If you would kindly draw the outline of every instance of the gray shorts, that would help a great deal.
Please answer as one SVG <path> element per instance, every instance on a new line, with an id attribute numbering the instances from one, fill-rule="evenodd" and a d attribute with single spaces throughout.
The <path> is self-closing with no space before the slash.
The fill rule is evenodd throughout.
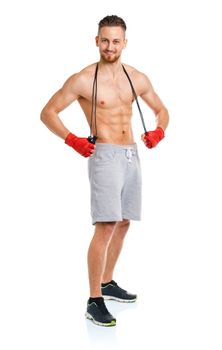
<path id="1" fill-rule="evenodd" d="M 121 145 L 97 143 L 96 146 L 96 152 L 88 159 L 88 169 L 91 193 L 91 210 L 92 222 L 93 226 L 97 222 L 105 222 L 122 221 L 123 219 L 136 220 L 140 220 L 141 216 L 141 171 L 139 158 L 136 144 L 130 145 Z"/>

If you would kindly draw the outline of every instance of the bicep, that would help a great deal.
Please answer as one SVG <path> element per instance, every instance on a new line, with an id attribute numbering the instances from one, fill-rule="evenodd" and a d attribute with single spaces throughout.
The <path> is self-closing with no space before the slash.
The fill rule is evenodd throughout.
<path id="1" fill-rule="evenodd" d="M 152 86 L 151 83 L 147 77 L 146 76 L 143 82 L 143 87 L 142 92 L 140 95 L 140 96 L 149 107 L 156 113 L 158 113 L 163 107 L 164 109 L 164 105 L 159 96 L 157 95 Z"/>
<path id="2" fill-rule="evenodd" d="M 55 93 L 50 99 L 45 107 L 57 113 L 61 112 L 63 110 L 67 107 L 79 97 L 77 92 L 76 91 L 75 86 L 75 82 L 74 82 L 72 77 L 71 76 L 65 83 L 62 88 Z"/>

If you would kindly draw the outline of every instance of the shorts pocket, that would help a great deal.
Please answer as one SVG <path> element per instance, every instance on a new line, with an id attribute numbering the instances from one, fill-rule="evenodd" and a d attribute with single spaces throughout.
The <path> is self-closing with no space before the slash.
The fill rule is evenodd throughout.
<path id="1" fill-rule="evenodd" d="M 103 151 L 96 151 L 95 154 L 95 163 L 98 165 L 102 165 L 109 164 L 109 163 L 114 161 L 116 156 L 116 152 L 114 151 L 105 152 Z"/>

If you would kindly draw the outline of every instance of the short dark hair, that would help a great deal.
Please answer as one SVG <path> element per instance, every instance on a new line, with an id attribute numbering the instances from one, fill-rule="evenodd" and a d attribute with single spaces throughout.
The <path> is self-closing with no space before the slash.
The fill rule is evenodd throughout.
<path id="1" fill-rule="evenodd" d="M 98 30 L 99 32 L 101 28 L 106 26 L 111 27 L 117 26 L 121 27 L 125 32 L 127 28 L 125 22 L 122 18 L 115 15 L 105 16 L 102 20 L 101 19 L 98 25 L 99 26 Z"/>

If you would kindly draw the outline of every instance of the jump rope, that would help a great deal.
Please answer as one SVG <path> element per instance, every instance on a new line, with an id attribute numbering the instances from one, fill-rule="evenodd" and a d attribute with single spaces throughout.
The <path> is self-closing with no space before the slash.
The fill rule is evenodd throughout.
<path id="1" fill-rule="evenodd" d="M 97 131 L 96 116 L 97 96 L 97 83 L 98 67 L 98 63 L 97 63 L 95 71 L 94 79 L 93 83 L 92 96 L 92 104 L 90 120 L 90 136 L 88 137 L 88 141 L 93 144 L 95 144 L 97 139 Z M 145 134 L 147 132 L 145 124 L 144 119 L 138 100 L 137 95 L 135 91 L 134 87 L 130 78 L 124 66 L 122 65 L 124 73 L 125 73 L 129 81 L 132 91 L 134 97 L 138 108 L 141 120 Z M 94 116 L 94 121 L 95 133 L 93 136 L 93 129 L 92 131 L 93 123 L 93 118 Z"/>

